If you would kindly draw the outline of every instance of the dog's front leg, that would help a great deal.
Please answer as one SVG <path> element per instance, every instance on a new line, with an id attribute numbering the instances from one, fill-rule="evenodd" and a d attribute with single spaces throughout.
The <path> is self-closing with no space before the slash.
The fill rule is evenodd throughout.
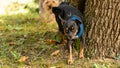
<path id="1" fill-rule="evenodd" d="M 65 36 L 62 34 L 62 45 L 64 45 L 65 47 L 66 43 Z"/>
<path id="2" fill-rule="evenodd" d="M 67 43 L 69 53 L 68 58 L 68 64 L 72 64 L 73 63 L 72 50 L 72 43 L 73 41 L 68 40 Z"/>

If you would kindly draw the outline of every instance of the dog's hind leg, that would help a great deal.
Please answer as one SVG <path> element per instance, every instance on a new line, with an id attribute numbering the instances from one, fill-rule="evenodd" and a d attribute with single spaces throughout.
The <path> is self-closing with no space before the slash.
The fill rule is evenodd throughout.
<path id="1" fill-rule="evenodd" d="M 79 58 L 84 58 L 84 46 L 80 40 L 80 49 L 79 54 Z"/>
<path id="2" fill-rule="evenodd" d="M 85 42 L 85 38 L 86 36 L 84 31 L 80 42 L 80 49 L 79 54 L 79 58 L 84 58 L 84 52 Z"/>

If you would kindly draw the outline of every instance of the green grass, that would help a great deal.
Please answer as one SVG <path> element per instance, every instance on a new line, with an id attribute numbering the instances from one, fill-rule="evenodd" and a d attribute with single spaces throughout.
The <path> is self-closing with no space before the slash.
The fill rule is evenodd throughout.
<path id="1" fill-rule="evenodd" d="M 60 39 L 57 32 L 58 31 L 57 24 L 55 23 L 49 23 L 41 22 L 39 16 L 39 14 L 35 13 L 30 13 L 26 14 L 20 14 L 8 16 L 0 16 L 0 68 L 48 68 L 52 67 L 61 68 L 105 68 L 120 67 L 118 63 L 119 62 L 114 60 L 110 61 L 103 61 L 105 60 L 99 61 L 100 60 L 94 61 L 95 60 L 90 60 L 86 58 L 84 60 L 78 59 L 76 58 L 78 57 L 74 57 L 75 61 L 76 62 L 72 65 L 67 65 L 66 60 L 67 62 L 67 53 L 65 49 L 64 50 L 64 46 L 52 44 L 49 44 L 45 41 L 48 39 L 60 41 Z M 56 56 L 50 56 L 51 53 L 55 51 L 56 50 L 60 50 L 60 53 Z M 28 59 L 24 61 L 20 62 L 17 61 L 23 56 L 29 57 L 28 58 Z"/>
<path id="2" fill-rule="evenodd" d="M 0 66 L 2 66 L 11 65 L 18 64 L 20 64 L 15 62 L 19 59 L 20 59 L 21 56 L 28 56 L 29 58 L 29 62 L 33 62 L 33 61 L 37 60 L 37 58 L 42 57 L 43 52 L 49 49 L 52 49 L 53 45 L 47 45 L 45 41 L 45 34 L 49 33 L 49 31 L 50 31 L 54 28 L 56 28 L 55 24 L 44 23 L 40 22 L 39 18 L 39 14 L 33 14 L 27 13 L 29 14 L 22 14 L 7 16 L 0 16 Z M 39 54 L 40 53 L 42 54 Z M 33 59 L 34 57 L 34 60 Z"/>

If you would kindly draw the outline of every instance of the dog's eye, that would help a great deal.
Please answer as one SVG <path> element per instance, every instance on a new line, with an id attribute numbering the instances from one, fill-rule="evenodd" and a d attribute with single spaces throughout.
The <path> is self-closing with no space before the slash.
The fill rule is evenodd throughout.
<path id="1" fill-rule="evenodd" d="M 68 33 L 68 28 L 66 28 L 65 31 L 65 33 Z"/>
<path id="2" fill-rule="evenodd" d="M 50 3 L 48 2 L 47 0 L 46 4 Z"/>
<path id="3" fill-rule="evenodd" d="M 54 0 L 51 2 L 55 3 L 55 1 Z"/>
<path id="4" fill-rule="evenodd" d="M 74 30 L 74 27 L 71 27 L 71 30 Z"/>

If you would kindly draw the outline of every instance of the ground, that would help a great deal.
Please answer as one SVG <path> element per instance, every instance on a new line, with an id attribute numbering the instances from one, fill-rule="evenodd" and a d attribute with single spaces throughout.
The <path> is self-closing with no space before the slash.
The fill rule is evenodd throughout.
<path id="1" fill-rule="evenodd" d="M 74 52 L 74 64 L 70 65 L 67 64 L 67 51 L 63 45 L 59 44 L 51 44 L 55 42 L 50 42 L 50 40 L 54 40 L 61 41 L 61 39 L 59 36 L 57 25 L 55 22 L 51 23 L 49 23 L 41 22 L 42 19 L 39 18 L 39 14 L 35 13 L 29 13 L 27 14 L 21 14 L 4 16 L 0 16 L 0 68 L 120 68 L 120 57 L 119 57 L 116 59 L 117 60 L 108 58 L 104 59 L 94 59 L 87 57 L 86 57 L 83 59 L 78 59 L 76 53 L 75 49 Z M 58 53 L 54 56 L 51 54 L 55 52 L 58 51 Z"/>

